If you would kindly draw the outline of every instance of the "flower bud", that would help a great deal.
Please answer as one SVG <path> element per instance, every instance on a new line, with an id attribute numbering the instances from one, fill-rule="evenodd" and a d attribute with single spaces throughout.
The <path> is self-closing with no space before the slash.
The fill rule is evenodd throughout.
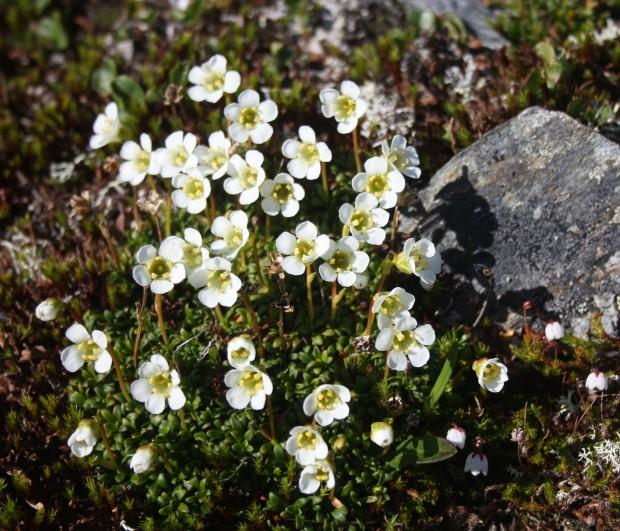
<path id="1" fill-rule="evenodd" d="M 152 467 L 155 456 L 155 453 L 151 445 L 143 445 L 138 448 L 132 458 L 130 462 L 130 467 L 134 473 L 139 474 L 143 473 L 147 471 Z"/>
<path id="2" fill-rule="evenodd" d="M 485 454 L 477 452 L 472 452 L 467 456 L 464 468 L 464 472 L 470 472 L 473 476 L 477 476 L 482 473 L 485 477 L 488 473 L 488 460 Z"/>
<path id="3" fill-rule="evenodd" d="M 62 304 L 60 300 L 56 298 L 48 298 L 42 302 L 37 306 L 35 310 L 35 314 L 37 318 L 43 321 L 50 321 L 54 320 L 58 316 L 62 309 Z"/>
<path id="4" fill-rule="evenodd" d="M 546 325 L 545 330 L 545 335 L 548 341 L 555 341 L 561 339 L 564 335 L 564 328 L 559 322 L 555 321 L 554 322 L 550 322 Z"/>
<path id="5" fill-rule="evenodd" d="M 93 420 L 87 419 L 81 421 L 78 425 L 77 429 L 72 433 L 68 440 L 68 444 L 73 454 L 78 457 L 89 456 L 97 442 L 98 432 L 96 423 Z"/>
<path id="6" fill-rule="evenodd" d="M 588 376 L 585 383 L 587 390 L 591 393 L 598 391 L 606 391 L 608 388 L 608 377 L 605 373 L 598 370 L 599 369 L 594 369 Z"/>
<path id="7" fill-rule="evenodd" d="M 375 422 L 371 424 L 371 428 L 370 439 L 376 444 L 384 448 L 388 446 L 393 442 L 394 436 L 391 419 L 386 419 L 385 421 Z"/>
<path id="8" fill-rule="evenodd" d="M 455 424 L 453 424 L 451 428 L 447 431 L 446 439 L 457 448 L 463 449 L 465 444 L 466 438 L 466 433 L 464 429 Z"/>

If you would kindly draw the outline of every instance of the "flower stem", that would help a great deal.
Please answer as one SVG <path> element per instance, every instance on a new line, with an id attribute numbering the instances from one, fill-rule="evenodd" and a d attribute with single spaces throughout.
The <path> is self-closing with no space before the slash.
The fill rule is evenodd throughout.
<path id="1" fill-rule="evenodd" d="M 386 352 L 384 371 L 383 381 L 383 385 L 387 388 L 388 382 L 389 369 L 388 362 L 388 356 Z"/>
<path id="2" fill-rule="evenodd" d="M 270 232 L 271 218 L 272 217 L 267 214 L 264 215 L 266 215 L 265 228 L 265 239 L 268 240 L 269 240 L 270 236 Z"/>
<path id="3" fill-rule="evenodd" d="M 109 438 L 104 426 L 103 422 L 97 420 L 97 426 L 102 437 L 103 444 L 106 449 L 115 468 L 117 467 L 117 462 L 116 457 L 113 452 L 111 447 Z"/>
<path id="4" fill-rule="evenodd" d="M 333 280 L 332 284 L 331 295 L 331 320 L 333 321 L 335 318 L 336 313 L 337 305 L 339 301 L 338 292 L 337 282 Z"/>
<path id="5" fill-rule="evenodd" d="M 355 160 L 356 167 L 357 173 L 361 172 L 362 169 L 360 157 L 359 146 L 357 127 L 352 131 L 353 148 Z"/>
<path id="6" fill-rule="evenodd" d="M 326 163 L 323 160 L 321 163 L 321 176 L 323 189 L 325 193 L 326 197 L 329 197 L 329 188 Z"/>
<path id="7" fill-rule="evenodd" d="M 162 305 L 162 298 L 161 294 L 155 294 L 155 309 L 157 314 L 159 326 L 163 341 L 166 348 L 168 348 L 168 337 L 166 331 Z"/>
<path id="8" fill-rule="evenodd" d="M 307 296 L 308 306 L 310 317 L 311 324 L 315 319 L 315 312 L 312 293 L 312 284 L 314 277 L 314 272 L 313 274 L 310 264 L 306 268 L 306 282 Z"/>
<path id="9" fill-rule="evenodd" d="M 376 295 L 382 291 L 385 281 L 387 277 L 391 271 L 393 264 L 392 260 L 388 257 L 386 257 L 383 264 L 382 270 L 382 275 L 375 291 L 369 303 L 368 315 L 366 328 L 363 335 L 365 336 L 369 336 L 371 332 L 373 323 L 374 321 L 375 315 L 372 311 L 372 306 Z"/>
<path id="10" fill-rule="evenodd" d="M 397 205 L 394 210 L 393 218 L 392 223 L 391 238 L 390 247 L 393 251 L 395 242 L 396 237 L 396 233 L 399 219 L 399 209 Z"/>
<path id="11" fill-rule="evenodd" d="M 112 360 L 119 385 L 122 393 L 126 400 L 129 401 L 130 397 L 127 390 L 126 384 L 121 371 L 121 366 L 110 341 L 107 348 Z"/>
<path id="12" fill-rule="evenodd" d="M 249 297 L 246 293 L 242 293 L 242 299 L 248 313 L 250 317 L 251 325 L 253 328 L 257 338 L 258 348 L 258 354 L 259 358 L 263 358 L 265 351 L 259 326 L 257 316 L 252 305 L 251 301 Z"/>
<path id="13" fill-rule="evenodd" d="M 185 416 L 183 407 L 178 410 L 178 415 L 179 417 L 181 428 L 184 429 L 186 428 Z"/>
<path id="14" fill-rule="evenodd" d="M 142 228 L 142 221 L 139 209 L 137 205 L 137 194 L 136 187 L 132 187 L 132 208 L 136 225 L 136 229 L 140 232 Z"/>
<path id="15" fill-rule="evenodd" d="M 269 394 L 266 398 L 270 429 L 270 433 L 272 441 L 275 442 L 276 440 L 276 436 L 275 421 L 271 397 Z"/>
<path id="16" fill-rule="evenodd" d="M 216 205 L 215 196 L 213 192 L 213 190 L 209 196 L 210 206 L 210 214 L 211 222 L 215 219 L 216 215 Z"/>
<path id="17" fill-rule="evenodd" d="M 219 323 L 223 330 L 227 332 L 228 331 L 228 327 L 225 316 L 223 314 L 221 310 L 219 305 L 218 305 L 214 307 L 214 312 Z"/>
<path id="18" fill-rule="evenodd" d="M 171 233 L 172 213 L 172 198 L 169 193 L 166 198 L 165 205 L 165 235 L 169 237 Z"/>
<path id="19" fill-rule="evenodd" d="M 255 232 L 252 236 L 252 247 L 253 255 L 257 271 L 258 276 L 261 283 L 264 287 L 268 287 L 268 284 L 261 267 L 260 262 L 260 258 L 257 247 L 257 240 Z"/>
<path id="20" fill-rule="evenodd" d="M 146 303 L 147 297 L 147 289 L 145 286 L 143 289 L 143 295 L 141 303 L 137 310 L 137 326 L 136 337 L 134 342 L 133 355 L 133 360 L 134 368 L 137 368 L 138 362 L 138 353 L 142 332 L 143 318 L 143 314 Z"/>

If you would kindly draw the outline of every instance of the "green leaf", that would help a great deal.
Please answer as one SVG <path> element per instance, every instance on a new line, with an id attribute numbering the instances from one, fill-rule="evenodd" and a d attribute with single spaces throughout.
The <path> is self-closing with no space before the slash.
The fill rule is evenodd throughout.
<path id="1" fill-rule="evenodd" d="M 189 70 L 190 67 L 188 63 L 183 62 L 176 65 L 171 71 L 169 76 L 169 80 L 171 84 L 178 86 L 182 86 L 186 84 Z"/>
<path id="2" fill-rule="evenodd" d="M 547 86 L 549 89 L 553 89 L 560 79 L 562 72 L 563 65 L 557 58 L 552 44 L 547 40 L 540 42 L 535 46 L 535 51 L 537 55 L 544 62 L 544 73 Z"/>
<path id="3" fill-rule="evenodd" d="M 388 464 L 397 470 L 407 465 L 420 464 L 429 464 L 439 462 L 451 458 L 457 451 L 455 447 L 445 439 L 434 436 L 429 435 L 418 437 L 408 437 L 395 448 L 395 456 Z"/>
<path id="4" fill-rule="evenodd" d="M 43 18 L 40 22 L 36 31 L 39 37 L 48 42 L 54 49 L 65 50 L 68 46 L 69 42 L 67 34 L 62 24 L 61 16 L 58 11 L 54 11 L 51 16 Z"/>
<path id="5" fill-rule="evenodd" d="M 458 350 L 455 349 L 449 353 L 440 373 L 431 390 L 429 396 L 429 402 L 431 407 L 437 403 L 441 397 L 450 381 L 458 360 Z"/>
<path id="6" fill-rule="evenodd" d="M 138 83 L 128 76 L 122 75 L 115 79 L 112 85 L 114 94 L 118 97 L 126 111 L 140 114 L 146 111 L 146 105 L 145 94 L 142 88 Z"/>
<path id="7" fill-rule="evenodd" d="M 92 84 L 94 90 L 103 95 L 109 95 L 112 91 L 112 85 L 117 73 L 116 63 L 111 59 L 106 59 L 97 70 L 93 73 Z"/>

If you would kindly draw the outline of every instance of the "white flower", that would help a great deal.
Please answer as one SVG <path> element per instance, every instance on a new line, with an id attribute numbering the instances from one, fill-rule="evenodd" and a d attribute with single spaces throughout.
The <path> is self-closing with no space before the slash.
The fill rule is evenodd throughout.
<path id="1" fill-rule="evenodd" d="M 446 440 L 456 447 L 463 449 L 465 445 L 466 439 L 466 433 L 464 429 L 460 427 L 455 424 L 453 424 L 451 428 L 447 431 Z"/>
<path id="2" fill-rule="evenodd" d="M 212 252 L 222 256 L 230 260 L 236 257 L 240 249 L 247 243 L 249 236 L 249 230 L 247 229 L 248 219 L 247 214 L 240 210 L 229 212 L 226 216 L 220 216 L 215 219 L 211 226 L 211 230 L 212 234 L 220 239 L 213 241 L 210 247 Z"/>
<path id="3" fill-rule="evenodd" d="M 428 362 L 430 355 L 428 348 L 435 340 L 435 332 L 429 324 L 417 326 L 417 321 L 410 314 L 396 320 L 389 328 L 385 328 L 380 331 L 376 339 L 375 346 L 378 350 L 388 352 L 387 364 L 392 370 L 402 371 L 406 369 L 408 359 L 413 367 L 422 367 Z"/>
<path id="4" fill-rule="evenodd" d="M 318 386 L 313 392 L 306 397 L 303 403 L 303 410 L 306 415 L 313 416 L 318 424 L 322 426 L 326 426 L 332 423 L 336 419 L 340 420 L 346 418 L 349 413 L 349 407 L 347 403 L 352 399 L 349 390 L 345 386 L 339 385 L 322 384 Z"/>
<path id="5" fill-rule="evenodd" d="M 152 144 L 150 136 L 144 133 L 140 135 L 140 144 L 133 141 L 127 141 L 122 145 L 120 153 L 121 158 L 125 160 L 120 166 L 119 171 L 119 179 L 124 182 L 127 182 L 133 186 L 140 184 L 144 179 L 147 174 L 152 175 L 158 174 L 160 170 L 152 153 Z"/>
<path id="6" fill-rule="evenodd" d="M 384 448 L 388 446 L 393 443 L 394 437 L 394 433 L 393 428 L 391 422 L 383 421 L 379 421 L 371 424 L 370 438 L 372 442 Z"/>
<path id="7" fill-rule="evenodd" d="M 385 240 L 385 230 L 382 228 L 389 222 L 389 215 L 387 211 L 378 207 L 378 199 L 372 194 L 364 192 L 357 195 L 354 206 L 348 203 L 343 204 L 339 210 L 339 219 L 350 230 L 352 235 L 360 241 L 368 242 L 373 245 L 380 245 Z"/>
<path id="8" fill-rule="evenodd" d="M 325 262 L 319 266 L 319 273 L 322 279 L 328 282 L 332 282 L 337 281 L 341 286 L 346 287 L 354 286 L 359 289 L 365 287 L 368 281 L 368 275 L 363 274 L 369 263 L 369 257 L 367 253 L 358 250 L 359 246 L 359 242 L 354 237 L 348 236 L 342 238 L 337 242 L 330 239 L 328 249 L 321 255 Z"/>
<path id="9" fill-rule="evenodd" d="M 351 132 L 356 128 L 359 118 L 366 112 L 367 104 L 364 100 L 360 98 L 360 91 L 358 86 L 352 81 L 343 81 L 340 86 L 340 92 L 336 89 L 332 88 L 325 89 L 320 92 L 321 110 L 324 116 L 328 118 L 334 117 L 338 123 L 337 131 L 342 134 L 346 134 Z"/>
<path id="10" fill-rule="evenodd" d="M 507 367 L 496 358 L 490 359 L 482 358 L 475 361 L 472 366 L 473 369 L 476 373 L 478 380 L 480 386 L 491 392 L 498 393 L 503 387 L 505 382 L 508 381 L 508 374 Z"/>
<path id="11" fill-rule="evenodd" d="M 168 136 L 165 141 L 165 147 L 157 149 L 153 155 L 160 168 L 160 173 L 163 178 L 171 178 L 182 172 L 186 172 L 190 169 L 196 167 L 198 163 L 198 159 L 194 152 L 196 147 L 197 141 L 196 136 L 190 133 L 184 134 L 183 131 L 176 131 Z"/>
<path id="12" fill-rule="evenodd" d="M 405 241 L 403 251 L 397 255 L 394 261 L 394 265 L 402 272 L 408 274 L 413 274 L 419 277 L 422 287 L 428 290 L 431 288 L 436 280 L 437 275 L 441 272 L 442 264 L 441 256 L 431 241 L 427 239 L 421 239 L 416 242 L 414 238 L 410 238 Z"/>
<path id="13" fill-rule="evenodd" d="M 55 319 L 59 314 L 62 308 L 62 303 L 59 299 L 55 298 L 49 298 L 38 304 L 35 310 L 35 314 L 37 318 L 43 321 L 51 321 Z"/>
<path id="14" fill-rule="evenodd" d="M 297 225 L 294 235 L 288 232 L 281 233 L 276 240 L 276 247 L 281 254 L 286 255 L 282 261 L 282 266 L 285 271 L 292 275 L 302 275 L 306 267 L 310 265 L 320 257 L 329 248 L 329 237 L 326 235 L 319 235 L 317 228 L 312 222 L 305 221 Z"/>
<path id="15" fill-rule="evenodd" d="M 94 368 L 97 373 L 106 373 L 110 370 L 112 363 L 112 358 L 110 354 L 107 350 L 107 337 L 101 330 L 93 330 L 91 335 L 82 324 L 75 323 L 66 330 L 65 336 L 74 344 L 65 348 L 61 353 L 61 361 L 64 368 L 68 371 L 73 373 L 79 370 L 85 362 L 94 362 Z"/>
<path id="16" fill-rule="evenodd" d="M 403 177 L 399 172 L 392 170 L 388 170 L 388 164 L 386 159 L 382 157 L 372 157 L 364 163 L 365 172 L 359 173 L 352 178 L 352 187 L 355 192 L 367 192 L 372 194 L 378 199 L 380 207 L 388 209 L 395 207 L 397 200 L 397 194 L 403 190 L 405 186 L 405 182 Z"/>
<path id="17" fill-rule="evenodd" d="M 321 435 L 313 426 L 297 426 L 290 430 L 290 436 L 286 442 L 285 446 L 288 453 L 295 458 L 298 463 L 303 466 L 311 464 L 316 461 L 325 459 L 328 454 L 328 447 Z"/>
<path id="18" fill-rule="evenodd" d="M 93 125 L 94 136 L 91 136 L 89 144 L 91 149 L 98 149 L 110 143 L 117 141 L 120 127 L 120 123 L 118 115 L 118 108 L 116 103 L 112 102 L 107 104 L 104 110 L 104 113 L 98 115 Z"/>
<path id="19" fill-rule="evenodd" d="M 234 305 L 238 297 L 238 292 L 242 285 L 241 279 L 231 272 L 232 266 L 230 262 L 223 258 L 218 257 L 207 259 L 205 266 L 195 271 L 192 277 L 191 283 L 194 288 L 202 288 L 197 295 L 201 303 L 210 308 L 215 308 L 218 304 L 228 307 Z"/>
<path id="20" fill-rule="evenodd" d="M 377 319 L 379 329 L 389 328 L 394 321 L 407 316 L 409 311 L 413 306 L 416 298 L 401 287 L 397 287 L 388 292 L 380 292 L 375 298 L 371 310 L 373 313 L 378 314 Z"/>
<path id="21" fill-rule="evenodd" d="M 271 395 L 273 390 L 272 383 L 268 375 L 250 364 L 242 369 L 234 369 L 226 373 L 224 380 L 226 386 L 230 388 L 226 394 L 226 398 L 231 407 L 238 409 L 243 409 L 250 405 L 253 410 L 260 410 L 264 408 L 267 395 Z"/>
<path id="22" fill-rule="evenodd" d="M 224 188 L 227 193 L 233 195 L 239 194 L 239 201 L 241 205 L 247 205 L 256 201 L 259 196 L 259 189 L 265 178 L 265 172 L 262 168 L 264 157 L 259 151 L 253 150 L 248 150 L 245 155 L 245 160 L 236 153 L 230 158 L 228 166 L 228 173 L 230 176 L 224 182 Z"/>
<path id="23" fill-rule="evenodd" d="M 250 365 L 256 356 L 256 352 L 255 347 L 251 339 L 245 335 L 241 335 L 230 340 L 227 345 L 227 358 L 230 365 L 236 369 L 242 369 Z"/>
<path id="24" fill-rule="evenodd" d="M 306 178 L 313 181 L 319 177 L 321 170 L 321 162 L 328 162 L 332 160 L 332 154 L 327 145 L 323 142 L 317 142 L 314 130 L 308 126 L 304 125 L 299 128 L 299 136 L 300 140 L 293 139 L 289 139 L 284 142 L 282 146 L 282 152 L 285 157 L 291 159 L 287 165 L 288 172 L 294 177 L 300 179 Z"/>
<path id="25" fill-rule="evenodd" d="M 196 85 L 188 89 L 188 96 L 194 101 L 199 102 L 206 101 L 212 103 L 219 101 L 225 93 L 232 94 L 238 90 L 240 83 L 240 76 L 238 72 L 234 71 L 227 71 L 227 61 L 224 56 L 217 54 L 212 57 L 201 65 L 192 67 L 188 75 L 189 82 Z"/>
<path id="26" fill-rule="evenodd" d="M 82 420 L 78 425 L 77 429 L 71 434 L 68 440 L 68 444 L 73 454 L 74 455 L 81 458 L 91 454 L 97 442 L 98 431 L 95 422 L 91 420 Z"/>
<path id="27" fill-rule="evenodd" d="M 478 476 L 481 472 L 485 477 L 488 472 L 488 461 L 487 456 L 481 453 L 473 452 L 467 456 L 464 468 L 464 472 L 470 472 L 474 476 Z"/>
<path id="28" fill-rule="evenodd" d="M 186 401 L 186 397 L 179 386 L 180 378 L 176 370 L 170 370 L 168 363 L 164 357 L 158 354 L 153 354 L 148 361 L 143 362 L 138 369 L 139 379 L 131 383 L 131 393 L 135 400 L 145 403 L 146 410 L 152 414 L 159 414 L 163 412 L 166 406 L 166 400 L 171 410 L 177 410 L 183 407 Z"/>
<path id="29" fill-rule="evenodd" d="M 276 216 L 279 212 L 285 217 L 291 217 L 296 215 L 299 210 L 299 202 L 305 197 L 305 191 L 299 184 L 295 183 L 293 177 L 285 173 L 278 173 L 273 180 L 267 179 L 260 187 L 260 193 L 263 197 L 261 204 L 262 209 L 270 216 Z"/>
<path id="30" fill-rule="evenodd" d="M 159 249 L 157 249 L 152 245 L 147 245 L 140 248 L 135 256 L 139 264 L 134 267 L 132 272 L 134 280 L 141 286 L 146 287 L 148 286 L 153 293 L 158 294 L 163 294 L 172 290 L 175 284 L 180 283 L 185 277 L 185 269 L 182 262 L 183 258 L 183 249 L 178 244 L 178 237 L 168 237 L 161 242 Z"/>
<path id="31" fill-rule="evenodd" d="M 408 177 L 418 179 L 422 173 L 419 167 L 419 158 L 416 149 L 412 146 L 407 146 L 405 137 L 397 135 L 392 138 L 391 146 L 388 146 L 387 141 L 383 141 L 381 145 L 383 156 L 388 162 L 390 168 Z"/>
<path id="32" fill-rule="evenodd" d="M 301 472 L 299 480 L 299 489 L 304 494 L 312 494 L 318 490 L 323 482 L 328 489 L 333 489 L 335 485 L 335 477 L 332 467 L 324 459 L 311 464 L 306 465 Z"/>
<path id="33" fill-rule="evenodd" d="M 155 453 L 151 445 L 143 445 L 138 448 L 135 453 L 132 457 L 129 465 L 131 469 L 134 473 L 139 474 L 143 473 L 147 471 L 152 467 L 155 457 Z"/>
<path id="34" fill-rule="evenodd" d="M 550 322 L 546 325 L 545 330 L 545 335 L 548 341 L 555 341 L 563 338 L 564 334 L 564 329 L 560 322 Z"/>
<path id="35" fill-rule="evenodd" d="M 585 384 L 587 389 L 590 393 L 598 391 L 606 391 L 608 388 L 608 377 L 605 373 L 595 369 L 587 376 Z"/>
<path id="36" fill-rule="evenodd" d="M 172 199 L 175 206 L 186 210 L 191 214 L 196 214 L 205 210 L 207 203 L 206 198 L 211 194 L 211 186 L 209 180 L 205 178 L 198 168 L 192 168 L 183 173 L 177 174 L 172 180 L 172 185 L 177 189 L 172 192 Z"/>
<path id="37" fill-rule="evenodd" d="M 186 11 L 189 6 L 192 2 L 192 0 L 169 0 L 169 2 L 170 6 L 182 12 Z"/>
<path id="38" fill-rule="evenodd" d="M 222 131 L 217 131 L 210 134 L 208 138 L 208 147 L 203 145 L 199 145 L 194 152 L 198 160 L 198 169 L 205 174 L 210 176 L 213 180 L 217 180 L 228 172 L 229 155 L 231 146 L 231 141 L 226 137 Z"/>
<path id="39" fill-rule="evenodd" d="M 170 242 L 166 245 L 174 245 L 179 249 L 175 251 L 175 256 L 181 256 L 180 261 L 183 265 L 185 269 L 185 275 L 192 285 L 194 273 L 204 266 L 209 258 L 209 253 L 207 248 L 202 245 L 203 241 L 200 232 L 192 228 L 186 228 L 184 231 L 184 238 L 173 236 L 168 237 L 165 241 Z"/>
<path id="40" fill-rule="evenodd" d="M 249 139 L 256 144 L 261 144 L 267 142 L 271 137 L 273 133 L 273 127 L 267 123 L 272 121 L 278 116 L 278 109 L 276 104 L 271 100 L 266 100 L 260 103 L 260 96 L 255 90 L 245 90 L 239 94 L 238 103 L 229 104 L 225 107 L 224 112 L 225 116 L 231 123 L 228 129 L 228 134 L 235 142 L 244 143 Z"/>

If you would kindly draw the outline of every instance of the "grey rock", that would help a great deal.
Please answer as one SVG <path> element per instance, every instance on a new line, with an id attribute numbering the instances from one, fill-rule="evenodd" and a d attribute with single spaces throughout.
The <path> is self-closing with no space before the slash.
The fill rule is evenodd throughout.
<path id="1" fill-rule="evenodd" d="M 494 20 L 494 13 L 485 6 L 478 0 L 403 0 L 403 5 L 408 12 L 413 11 L 429 11 L 437 15 L 448 12 L 453 14 L 460 18 L 465 24 L 478 38 L 484 46 L 490 49 L 498 49 L 506 46 L 507 42 L 501 35 L 490 27 L 489 23 Z"/>
<path id="2" fill-rule="evenodd" d="M 432 239 L 441 250 L 450 288 L 450 309 L 443 315 L 451 321 L 472 323 L 487 297 L 487 314 L 500 322 L 514 324 L 525 301 L 532 301 L 542 320 L 556 317 L 580 336 L 586 335 L 592 312 L 601 312 L 603 328 L 612 335 L 618 335 L 620 291 L 620 224 L 616 216 L 620 201 L 620 146 L 614 143 L 562 113 L 531 108 L 486 134 L 474 144 L 457 155 L 432 177 L 428 186 L 420 192 L 416 211 L 405 209 L 400 228 L 405 232 L 414 231 Z M 479 283 L 486 285 L 486 294 L 480 295 Z"/>

